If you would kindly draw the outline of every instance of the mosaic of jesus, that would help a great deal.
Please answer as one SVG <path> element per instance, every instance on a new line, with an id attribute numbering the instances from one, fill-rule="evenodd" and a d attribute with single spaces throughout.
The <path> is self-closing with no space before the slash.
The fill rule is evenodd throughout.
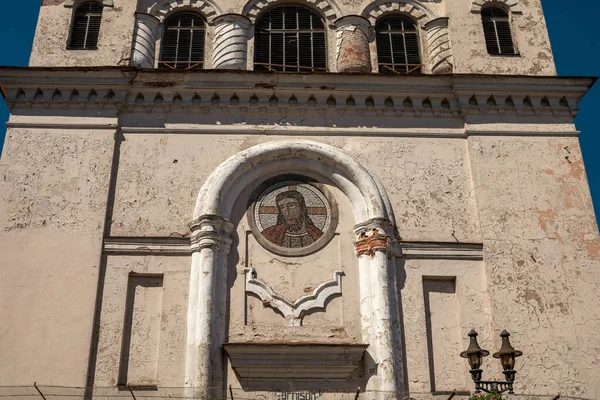
<path id="1" fill-rule="evenodd" d="M 286 248 L 295 249 L 306 247 L 311 245 L 321 238 L 329 227 L 331 222 L 330 206 L 325 196 L 315 187 L 307 183 L 296 181 L 279 182 L 268 188 L 259 196 L 255 210 L 255 222 L 258 229 L 265 239 L 275 245 Z"/>

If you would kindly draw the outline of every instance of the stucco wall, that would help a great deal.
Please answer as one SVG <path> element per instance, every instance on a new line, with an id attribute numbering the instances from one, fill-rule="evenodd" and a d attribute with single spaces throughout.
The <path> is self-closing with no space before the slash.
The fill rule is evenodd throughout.
<path id="1" fill-rule="evenodd" d="M 0 304 L 0 355 L 5 360 L 0 367 L 0 385 L 29 385 L 34 381 L 71 386 L 85 385 L 102 243 L 114 131 L 90 130 L 71 131 L 9 128 L 0 164 L 0 233 L 1 275 Z"/>
<path id="2" fill-rule="evenodd" d="M 599 261 L 600 242 L 581 154 L 577 138 L 513 138 L 473 137 L 468 140 L 486 255 L 485 264 L 492 307 L 493 325 L 499 329 L 505 327 L 512 333 L 526 355 L 518 361 L 520 368 L 519 377 L 522 390 L 529 393 L 560 392 L 566 395 L 590 398 L 598 398 L 600 387 L 581 378 L 589 374 L 597 374 L 600 343 L 594 333 L 599 330 L 596 315 L 600 301 L 596 283 L 600 280 Z M 565 363 L 565 357 L 574 361 Z"/>
<path id="3" fill-rule="evenodd" d="M 453 241 L 452 232 L 463 242 L 479 242 L 481 237 L 476 216 L 476 207 L 470 181 L 465 141 L 454 139 L 361 137 L 353 138 L 327 138 L 310 136 L 306 139 L 326 142 L 340 148 L 370 168 L 382 181 L 397 213 L 397 222 L 403 240 Z M 202 183 L 217 166 L 228 157 L 253 145 L 275 140 L 283 140 L 286 136 L 203 135 L 175 134 L 157 135 L 156 134 L 125 134 L 122 144 L 111 234 L 118 236 L 186 236 L 188 231 L 187 224 L 191 219 L 191 211 Z"/>
<path id="4" fill-rule="evenodd" d="M 104 6 L 97 50 L 67 50 L 70 30 L 74 8 L 65 6 L 65 1 L 59 1 L 45 2 L 40 9 L 36 31 L 29 63 L 30 66 L 85 66 L 128 65 L 133 35 L 134 23 L 135 1 L 129 0 L 114 0 L 114 7 Z"/>

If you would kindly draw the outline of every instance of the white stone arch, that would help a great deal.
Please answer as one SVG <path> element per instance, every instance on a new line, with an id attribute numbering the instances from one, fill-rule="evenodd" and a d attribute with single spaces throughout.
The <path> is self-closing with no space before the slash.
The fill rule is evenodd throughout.
<path id="1" fill-rule="evenodd" d="M 471 7 L 471 11 L 474 13 L 481 13 L 482 8 L 488 5 L 497 5 L 501 6 L 507 10 L 514 14 L 522 14 L 522 9 L 516 0 L 473 0 Z"/>
<path id="2" fill-rule="evenodd" d="M 397 296 L 395 289 L 395 233 L 391 204 L 381 183 L 363 166 L 339 149 L 326 144 L 305 140 L 288 140 L 261 144 L 244 150 L 228 159 L 215 169 L 200 189 L 190 225 L 192 259 L 188 308 L 186 360 L 186 385 L 195 397 L 208 398 L 215 395 L 209 387 L 221 387 L 223 382 L 219 372 L 223 370 L 221 351 L 226 330 L 227 296 L 227 263 L 234 225 L 230 219 L 237 199 L 249 187 L 253 187 L 280 173 L 303 173 L 309 176 L 322 177 L 340 189 L 349 198 L 356 220 L 355 233 L 360 291 L 360 306 L 363 342 L 370 344 L 368 351 L 376 366 L 377 375 L 369 380 L 368 390 L 380 390 L 388 399 L 401 398 L 403 382 Z"/>
<path id="3" fill-rule="evenodd" d="M 206 18 L 207 22 L 211 22 L 216 17 L 222 14 L 221 10 L 213 0 L 162 0 L 157 2 L 151 7 L 150 7 L 147 13 L 158 19 L 160 23 L 163 23 L 166 17 L 178 8 L 190 8 L 202 14 Z"/>
<path id="4" fill-rule="evenodd" d="M 324 19 L 331 23 L 342 16 L 339 6 L 332 0 L 299 0 L 293 2 L 294 4 L 305 5 L 319 12 Z M 283 4 L 290 3 L 279 0 L 250 0 L 245 6 L 243 10 L 242 15 L 246 16 L 253 23 L 255 23 L 258 16 L 266 9 L 279 3 Z"/>
<path id="5" fill-rule="evenodd" d="M 421 26 L 436 18 L 436 15 L 427 7 L 419 1 L 413 0 L 397 1 L 399 0 L 378 0 L 371 3 L 365 8 L 361 14 L 364 17 L 368 19 L 373 26 L 375 25 L 377 20 L 384 15 L 392 13 L 402 13 L 410 16 Z"/>
<path id="6" fill-rule="evenodd" d="M 85 1 L 89 1 L 87 0 L 66 0 L 64 4 L 64 7 L 70 8 L 74 8 Z M 114 7 L 114 0 L 94 0 L 101 4 L 105 7 Z"/>

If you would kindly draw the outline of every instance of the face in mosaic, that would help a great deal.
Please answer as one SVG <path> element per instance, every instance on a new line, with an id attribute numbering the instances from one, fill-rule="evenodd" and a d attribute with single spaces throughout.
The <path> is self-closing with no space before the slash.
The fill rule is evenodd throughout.
<path id="1" fill-rule="evenodd" d="M 331 209 L 328 201 L 321 191 L 314 186 L 300 181 L 285 181 L 272 185 L 259 195 L 254 211 L 254 221 L 259 232 L 268 242 L 284 248 L 295 249 L 303 248 L 311 245 L 318 241 L 331 226 Z"/>

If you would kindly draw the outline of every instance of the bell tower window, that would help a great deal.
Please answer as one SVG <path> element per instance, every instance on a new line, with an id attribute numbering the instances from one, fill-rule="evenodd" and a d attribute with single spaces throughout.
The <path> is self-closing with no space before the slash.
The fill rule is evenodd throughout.
<path id="1" fill-rule="evenodd" d="M 417 28 L 415 24 L 409 17 L 402 15 L 393 15 L 382 18 L 376 23 L 376 38 L 379 72 L 387 74 L 420 74 L 422 68 L 419 46 L 419 40 Z"/>
<path id="2" fill-rule="evenodd" d="M 164 25 L 164 32 L 162 42 L 160 59 L 159 64 L 159 68 L 184 69 L 203 69 L 205 44 L 205 22 L 203 17 L 195 13 L 189 12 L 180 12 L 167 19 Z"/>
<path id="3" fill-rule="evenodd" d="M 75 9 L 68 46 L 69 50 L 96 50 L 97 46 L 102 17 L 103 5 L 95 1 L 88 1 L 82 3 Z"/>
<path id="4" fill-rule="evenodd" d="M 255 53 L 254 70 L 259 71 L 284 72 L 304 72 L 327 71 L 326 42 L 326 33 L 322 19 L 314 12 L 306 7 L 294 5 L 284 5 L 272 9 L 265 13 L 256 24 Z"/>
<path id="5" fill-rule="evenodd" d="M 513 43 L 509 17 L 508 13 L 501 8 L 495 7 L 488 7 L 481 10 L 483 28 L 487 50 L 490 55 L 518 55 Z"/>

